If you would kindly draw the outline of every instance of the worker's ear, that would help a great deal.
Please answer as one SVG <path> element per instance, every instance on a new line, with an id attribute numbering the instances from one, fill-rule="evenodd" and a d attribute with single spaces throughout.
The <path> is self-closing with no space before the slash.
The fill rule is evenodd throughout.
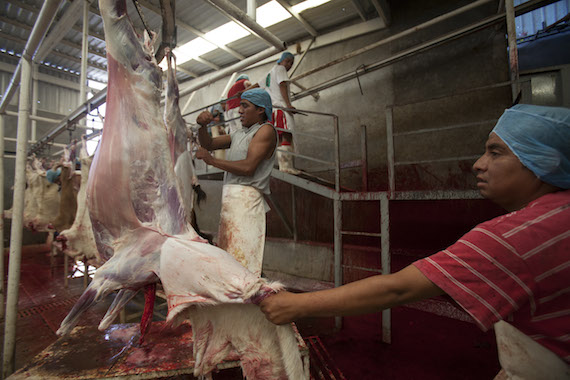
<path id="1" fill-rule="evenodd" d="M 257 107 L 257 111 L 258 115 L 263 116 L 261 115 L 265 114 L 265 108 L 263 107 Z"/>

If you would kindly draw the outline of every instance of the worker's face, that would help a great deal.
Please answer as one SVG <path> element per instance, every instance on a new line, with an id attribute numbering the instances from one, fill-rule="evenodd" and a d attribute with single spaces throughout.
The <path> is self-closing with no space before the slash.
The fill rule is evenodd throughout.
<path id="1" fill-rule="evenodd" d="M 265 113 L 265 109 L 261 107 L 256 106 L 248 100 L 242 99 L 240 103 L 239 111 L 240 117 L 240 121 L 243 127 L 249 127 L 259 122 L 263 121 L 263 116 Z"/>
<path id="2" fill-rule="evenodd" d="M 294 62 L 294 59 L 290 58 L 285 58 L 280 64 L 284 66 L 288 72 L 292 67 Z"/>
<path id="3" fill-rule="evenodd" d="M 543 183 L 528 169 L 522 165 L 520 161 L 502 140 L 493 132 L 489 137 L 486 143 L 484 155 L 479 158 L 473 166 L 477 176 L 477 186 L 482 196 L 495 202 L 509 211 L 515 211 L 525 206 L 533 199 L 532 196 Z"/>

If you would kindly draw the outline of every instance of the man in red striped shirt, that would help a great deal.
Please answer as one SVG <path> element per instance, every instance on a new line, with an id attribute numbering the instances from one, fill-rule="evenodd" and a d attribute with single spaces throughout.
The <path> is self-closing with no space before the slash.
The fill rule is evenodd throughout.
<path id="1" fill-rule="evenodd" d="M 282 324 L 303 316 L 349 315 L 373 312 L 447 293 L 469 313 L 484 331 L 496 324 L 498 340 L 512 333 L 526 345 L 531 358 L 544 354 L 546 364 L 533 363 L 525 366 L 525 361 L 502 356 L 499 346 L 500 360 L 504 370 L 512 376 L 518 372 L 527 378 L 544 378 L 539 374 L 558 371 L 564 379 L 570 376 L 567 364 L 570 363 L 570 189 L 570 109 L 562 108 L 518 105 L 506 110 L 489 136 L 485 153 L 474 165 L 480 194 L 502 206 L 510 213 L 480 224 L 448 248 L 429 257 L 418 261 L 394 274 L 374 276 L 333 289 L 318 292 L 298 294 L 283 292 L 268 298 L 261 303 L 261 308 L 271 322 Z M 528 376 L 536 370 L 538 375 Z"/>

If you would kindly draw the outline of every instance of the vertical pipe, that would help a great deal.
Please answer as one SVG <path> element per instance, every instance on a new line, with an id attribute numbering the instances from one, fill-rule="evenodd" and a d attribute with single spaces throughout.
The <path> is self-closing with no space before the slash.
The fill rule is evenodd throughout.
<path id="1" fill-rule="evenodd" d="M 339 121 L 337 116 L 333 116 L 334 139 L 335 169 L 335 190 L 340 193 L 340 146 L 339 139 L 340 141 L 339 132 Z"/>
<path id="2" fill-rule="evenodd" d="M 247 0 L 247 14 L 252 20 L 256 21 L 256 0 Z"/>
<path id="3" fill-rule="evenodd" d="M 27 143 L 27 130 L 29 122 L 30 104 L 31 59 L 22 57 L 22 65 L 19 104 L 19 112 L 17 132 L 16 165 L 14 185 L 12 225 L 11 230 L 10 250 L 6 310 L 6 316 L 4 334 L 3 369 L 3 379 L 14 371 L 15 363 L 16 324 L 22 248 L 24 196 L 25 184 L 25 171 Z"/>
<path id="4" fill-rule="evenodd" d="M 4 179 L 4 141 L 5 115 L 0 114 L 0 183 L 2 184 L 2 188 L 0 191 L 0 217 L 1 215 L 0 224 L 0 277 L 0 319 L 4 318 L 5 311 L 4 306 L 4 280 L 5 276 L 4 259 L 4 186 L 5 188 Z"/>
<path id="5" fill-rule="evenodd" d="M 514 0 L 505 0 L 507 32 L 508 38 L 509 54 L 510 72 L 512 96 L 512 100 L 515 100 L 520 90 L 519 76 L 518 53 L 516 39 L 516 26 L 515 21 Z"/>
<path id="6" fill-rule="evenodd" d="M 292 220 L 293 238 L 296 243 L 298 240 L 297 226 L 296 211 L 296 205 L 295 186 L 291 184 L 291 204 Z"/>
<path id="7" fill-rule="evenodd" d="M 386 150 L 387 154 L 387 164 L 388 174 L 389 190 L 390 197 L 394 194 L 395 190 L 395 165 L 394 150 L 393 127 L 393 107 L 390 106 L 386 108 L 386 140 L 387 146 Z"/>
<path id="8" fill-rule="evenodd" d="M 341 286 L 343 282 L 342 263 L 342 202 L 337 193 L 337 197 L 333 200 L 334 228 L 334 275 L 335 287 Z M 342 326 L 342 321 L 341 317 L 335 317 L 335 327 L 339 330 Z"/>
<path id="9" fill-rule="evenodd" d="M 181 111 L 181 114 L 184 114 L 187 110 L 192 100 L 196 93 L 197 92 L 193 92 L 189 95 L 188 99 L 183 108 Z"/>
<path id="10" fill-rule="evenodd" d="M 389 228 L 389 199 L 387 193 L 382 193 L 380 200 L 381 230 L 381 256 L 382 274 L 385 275 L 391 273 L 390 243 Z M 382 340 L 386 343 L 391 343 L 391 309 L 382 310 Z"/>
<path id="11" fill-rule="evenodd" d="M 84 0 L 83 7 L 83 14 L 82 45 L 81 62 L 80 83 L 80 87 L 79 104 L 82 104 L 86 101 L 87 85 L 88 53 L 89 23 L 89 9 L 90 3 Z M 82 119 L 81 124 L 85 126 L 85 119 Z"/>
<path id="12" fill-rule="evenodd" d="M 32 78 L 33 82 L 32 87 L 33 88 L 32 93 L 32 115 L 37 116 L 38 105 L 39 95 L 39 64 L 34 62 L 32 65 Z M 30 139 L 32 143 L 36 143 L 37 131 L 37 120 L 34 118 L 32 118 L 31 125 L 31 134 Z"/>
<path id="13" fill-rule="evenodd" d="M 361 159 L 362 181 L 362 191 L 367 192 L 368 190 L 368 178 L 367 173 L 368 169 L 367 154 L 367 129 L 366 125 L 361 125 Z"/>

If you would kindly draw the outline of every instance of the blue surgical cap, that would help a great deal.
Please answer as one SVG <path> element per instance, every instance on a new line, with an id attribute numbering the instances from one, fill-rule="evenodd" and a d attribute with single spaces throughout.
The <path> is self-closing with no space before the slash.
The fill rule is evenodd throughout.
<path id="1" fill-rule="evenodd" d="M 253 89 L 249 90 L 242 93 L 241 98 L 249 101 L 255 105 L 261 107 L 265 108 L 265 112 L 269 121 L 272 117 L 272 103 L 270 95 L 264 89 L 258 88 Z"/>
<path id="2" fill-rule="evenodd" d="M 523 165 L 529 169 L 541 180 L 552 185 L 565 189 L 570 189 L 570 108 L 552 107 L 519 104 L 505 111 L 492 131 L 502 140 L 519 159 Z"/>
<path id="3" fill-rule="evenodd" d="M 61 172 L 61 168 L 59 168 L 56 170 L 49 169 L 46 173 L 46 177 L 47 179 L 50 183 L 54 183 L 56 179 L 60 176 Z"/>
<path id="4" fill-rule="evenodd" d="M 236 80 L 236 82 L 237 82 L 243 79 L 249 80 L 249 76 L 246 74 L 242 74 L 238 76 Z"/>
<path id="5" fill-rule="evenodd" d="M 293 54 L 287 51 L 285 52 L 283 52 L 280 58 L 277 62 L 278 64 L 285 60 L 285 59 L 289 58 L 294 60 L 294 58 Z"/>

